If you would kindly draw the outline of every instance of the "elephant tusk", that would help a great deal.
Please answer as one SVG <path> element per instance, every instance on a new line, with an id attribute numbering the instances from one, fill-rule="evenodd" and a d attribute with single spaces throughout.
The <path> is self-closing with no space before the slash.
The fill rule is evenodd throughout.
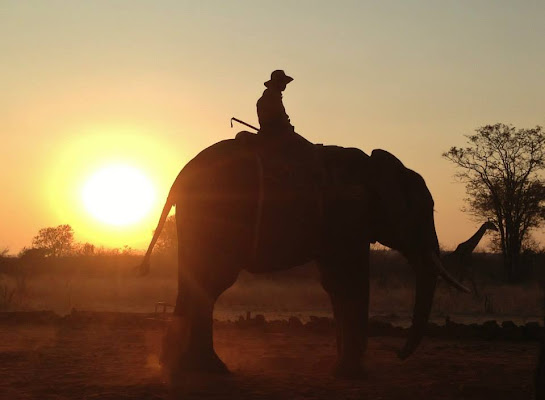
<path id="1" fill-rule="evenodd" d="M 463 285 L 454 278 L 444 267 L 441 261 L 435 252 L 432 252 L 432 260 L 437 269 L 440 276 L 448 283 L 457 289 L 463 292 L 467 293 L 471 293 L 471 290 Z"/>

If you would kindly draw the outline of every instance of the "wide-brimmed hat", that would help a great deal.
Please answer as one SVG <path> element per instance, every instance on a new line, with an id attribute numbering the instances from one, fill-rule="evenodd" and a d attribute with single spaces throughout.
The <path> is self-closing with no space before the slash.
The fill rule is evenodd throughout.
<path id="1" fill-rule="evenodd" d="M 289 76 L 287 76 L 283 70 L 276 70 L 271 73 L 271 79 L 263 84 L 267 87 L 268 87 L 273 83 L 275 82 L 280 83 L 287 84 L 294 80 L 293 79 L 293 78 Z"/>

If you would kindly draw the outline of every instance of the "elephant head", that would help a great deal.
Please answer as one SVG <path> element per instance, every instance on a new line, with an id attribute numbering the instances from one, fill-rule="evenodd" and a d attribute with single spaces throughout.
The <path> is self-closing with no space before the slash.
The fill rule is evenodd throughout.
<path id="1" fill-rule="evenodd" d="M 434 223 L 434 202 L 423 178 L 415 172 L 407 168 L 394 156 L 383 150 L 374 150 L 369 160 L 370 176 L 369 185 L 372 191 L 372 239 L 400 252 L 405 256 L 416 272 L 416 288 L 412 324 L 406 344 L 399 354 L 400 358 L 405 358 L 411 355 L 421 340 L 428 322 L 438 276 L 442 276 L 446 281 L 461 291 L 469 292 L 469 290 L 456 281 L 441 265 L 439 245 Z"/>

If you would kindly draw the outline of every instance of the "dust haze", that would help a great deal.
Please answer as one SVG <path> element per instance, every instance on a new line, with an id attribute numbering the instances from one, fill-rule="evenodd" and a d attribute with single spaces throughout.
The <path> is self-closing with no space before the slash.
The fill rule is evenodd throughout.
<path id="1" fill-rule="evenodd" d="M 215 310 L 215 344 L 218 353 L 234 373 L 231 377 L 205 377 L 191 375 L 171 383 L 162 370 L 160 360 L 162 341 L 169 314 L 155 313 L 155 302 L 174 303 L 176 294 L 176 260 L 174 254 L 154 255 L 152 273 L 146 278 L 135 276 L 134 269 L 141 255 L 82 256 L 45 260 L 14 267 L 15 259 L 4 260 L 1 280 L 2 308 L 16 316 L 0 320 L 2 389 L 8 398 L 15 398 L 24 391 L 32 397 L 55 396 L 74 398 L 87 395 L 96 398 L 208 398 L 281 398 L 290 392 L 294 398 L 352 398 L 345 393 L 367 393 L 386 398 L 404 398 L 408 395 L 448 399 L 493 397 L 500 399 L 529 398 L 539 343 L 533 339 L 488 337 L 486 331 L 458 339 L 462 334 L 452 333 L 426 338 L 414 358 L 404 363 L 398 361 L 394 350 L 400 347 L 405 333 L 380 330 L 383 323 L 394 327 L 409 327 L 414 291 L 411 267 L 395 252 L 378 250 L 372 252 L 370 319 L 378 324 L 370 340 L 366 365 L 370 366 L 368 379 L 361 381 L 339 381 L 329 375 L 336 354 L 329 299 L 320 284 L 317 268 L 312 263 L 287 271 L 257 275 L 242 272 L 235 285 L 221 296 Z M 430 320 L 444 329 L 446 320 L 466 325 L 508 321 L 522 327 L 540 320 L 542 295 L 535 276 L 517 285 L 503 285 L 497 256 L 479 252 L 475 257 L 476 279 L 482 294 L 469 296 L 460 294 L 440 282 Z M 445 373 L 450 376 L 448 385 L 444 380 Z M 24 383 L 26 390 L 14 389 Z"/>

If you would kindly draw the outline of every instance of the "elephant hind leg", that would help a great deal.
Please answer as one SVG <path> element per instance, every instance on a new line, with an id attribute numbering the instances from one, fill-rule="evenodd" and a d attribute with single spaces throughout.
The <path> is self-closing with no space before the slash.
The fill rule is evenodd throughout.
<path id="1" fill-rule="evenodd" d="M 319 262 L 323 286 L 330 296 L 336 324 L 338 360 L 334 370 L 336 376 L 353 378 L 364 376 L 362 364 L 363 356 L 367 346 L 367 334 L 369 303 L 369 249 L 367 245 L 364 249 L 359 246 L 355 248 L 338 252 Z"/>
<path id="2" fill-rule="evenodd" d="M 212 307 L 209 305 L 198 305 L 193 303 L 193 314 L 175 314 L 170 324 L 163 340 L 163 353 L 161 359 L 163 365 L 173 372 L 182 371 L 211 372 L 214 373 L 225 373 L 229 372 L 226 366 L 216 353 L 213 346 L 212 319 Z"/>
<path id="3" fill-rule="evenodd" d="M 179 288 L 178 295 L 174 312 L 174 318 L 164 338 L 162 360 L 164 365 L 171 370 L 197 371 L 221 373 L 227 373 L 228 369 L 215 352 L 213 344 L 213 310 L 216 299 L 228 288 L 234 283 L 238 275 L 239 270 L 222 263 L 213 263 L 206 260 L 198 262 L 183 257 L 180 265 Z"/>

